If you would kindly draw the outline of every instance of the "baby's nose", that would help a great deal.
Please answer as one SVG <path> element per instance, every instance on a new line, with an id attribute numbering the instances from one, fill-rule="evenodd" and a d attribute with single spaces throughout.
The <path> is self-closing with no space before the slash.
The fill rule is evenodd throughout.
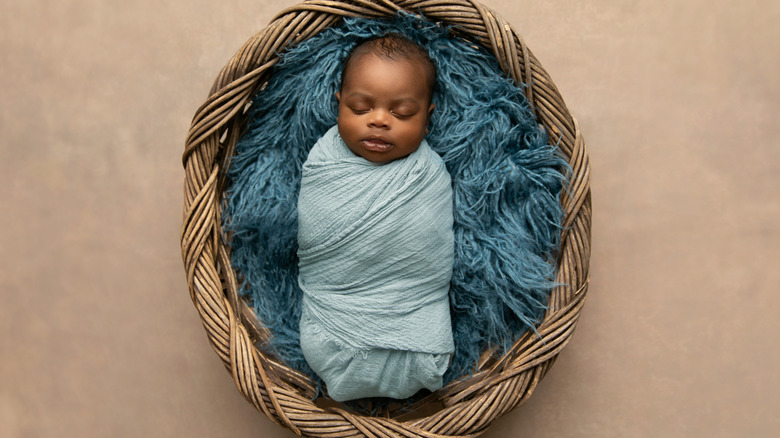
<path id="1" fill-rule="evenodd" d="M 374 127 L 387 127 L 389 123 L 389 119 L 390 115 L 389 111 L 382 109 L 373 109 L 369 114 L 368 125 Z"/>

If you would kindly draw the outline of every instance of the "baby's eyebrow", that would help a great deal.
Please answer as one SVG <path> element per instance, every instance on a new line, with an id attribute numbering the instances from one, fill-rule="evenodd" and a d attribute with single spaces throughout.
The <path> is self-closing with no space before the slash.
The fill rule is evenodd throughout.
<path id="1" fill-rule="evenodd" d="M 358 91 L 351 91 L 346 93 L 345 97 L 349 98 L 358 99 L 362 99 L 373 100 L 375 99 L 374 95 L 369 94 Z M 394 104 L 409 103 L 416 103 L 417 99 L 413 97 L 409 96 L 404 96 L 396 99 L 391 99 L 390 102 Z"/>
<path id="2" fill-rule="evenodd" d="M 366 98 L 370 98 L 371 97 L 367 94 L 361 92 L 355 91 L 350 91 L 346 93 L 347 98 L 348 97 Z"/>
<path id="3" fill-rule="evenodd" d="M 417 99 L 409 97 L 403 97 L 392 101 L 395 103 L 411 103 L 415 104 L 417 103 Z"/>

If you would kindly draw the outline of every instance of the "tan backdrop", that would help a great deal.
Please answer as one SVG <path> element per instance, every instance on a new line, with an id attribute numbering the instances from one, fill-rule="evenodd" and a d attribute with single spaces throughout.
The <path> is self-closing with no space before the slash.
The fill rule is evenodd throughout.
<path id="1" fill-rule="evenodd" d="M 486 0 L 488 4 L 514 25 L 553 77 L 582 127 L 592 158 L 594 213 L 590 295 L 574 338 L 529 402 L 495 423 L 485 437 L 780 437 L 779 366 L 780 254 L 780 2 L 767 0 L 549 1 Z M 291 437 L 244 402 L 209 345 L 188 294 L 178 246 L 183 174 L 180 157 L 191 118 L 219 70 L 239 46 L 293 0 L 216 2 L 199 0 L 151 1 L 62 0 L 57 2 L 5 0 L 0 6 L 0 176 L 0 290 L 0 437 L 259 437 Z"/>

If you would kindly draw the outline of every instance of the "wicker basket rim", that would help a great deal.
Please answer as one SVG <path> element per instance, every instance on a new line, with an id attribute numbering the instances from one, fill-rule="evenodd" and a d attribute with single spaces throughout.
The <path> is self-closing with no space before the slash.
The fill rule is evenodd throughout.
<path id="1" fill-rule="evenodd" d="M 181 235 L 182 254 L 191 296 L 215 352 L 221 358 L 243 396 L 270 419 L 300 435 L 337 437 L 368 436 L 406 436 L 410 437 L 471 436 L 481 433 L 497 418 L 526 401 L 571 338 L 588 290 L 591 210 L 589 158 L 576 120 L 572 117 L 551 78 L 512 27 L 496 13 L 474 0 L 309 0 L 281 11 L 271 23 L 248 40 L 217 75 L 208 98 L 195 113 L 182 155 L 185 172 L 184 218 Z M 225 184 L 224 173 L 246 119 L 245 112 L 252 95 L 267 81 L 272 66 L 278 61 L 278 53 L 338 23 L 344 17 L 382 18 L 402 10 L 444 24 L 492 51 L 503 70 L 517 82 L 526 83 L 525 92 L 536 116 L 571 167 L 567 189 L 560 198 L 565 214 L 556 281 L 563 286 L 555 287 L 548 303 L 549 308 L 537 332 L 521 336 L 507 353 L 497 358 L 487 351 L 474 374 L 446 386 L 416 406 L 427 410 L 436 406 L 434 413 L 405 420 L 400 412 L 386 411 L 381 416 L 367 416 L 335 406 L 325 406 L 312 400 L 316 390 L 307 377 L 259 351 L 255 344 L 270 336 L 254 317 L 254 313 L 238 296 L 238 280 L 230 264 L 229 251 L 221 237 L 221 202 Z"/>

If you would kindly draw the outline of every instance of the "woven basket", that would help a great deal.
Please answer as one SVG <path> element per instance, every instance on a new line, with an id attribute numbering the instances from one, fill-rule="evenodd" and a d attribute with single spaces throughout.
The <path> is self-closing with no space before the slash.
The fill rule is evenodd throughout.
<path id="1" fill-rule="evenodd" d="M 527 400 L 573 333 L 588 287 L 591 211 L 588 156 L 577 124 L 568 111 L 552 80 L 514 30 L 496 13 L 472 0 L 311 0 L 282 11 L 267 27 L 251 38 L 224 67 L 214 82 L 210 96 L 194 115 L 183 156 L 185 171 L 185 199 L 181 246 L 191 298 L 201 318 L 211 344 L 224 363 L 244 397 L 269 418 L 300 435 L 324 437 L 389 436 L 419 437 L 470 436 L 481 434 L 497 418 Z M 239 285 L 229 257 L 229 248 L 223 243 L 220 214 L 225 183 L 224 173 L 246 121 L 246 109 L 252 97 L 267 81 L 280 52 L 349 17 L 379 18 L 394 15 L 401 9 L 456 28 L 460 35 L 478 42 L 493 53 L 504 71 L 516 81 L 528 84 L 525 91 L 539 122 L 543 124 L 572 168 L 568 190 L 560 198 L 565 214 L 556 281 L 564 285 L 552 290 L 548 310 L 536 334 L 525 334 L 500 358 L 485 350 L 474 374 L 451 383 L 415 405 L 401 409 L 383 408 L 380 415 L 368 416 L 319 399 L 314 401 L 315 389 L 308 377 L 258 350 L 255 346 L 271 336 L 238 294 Z"/>

